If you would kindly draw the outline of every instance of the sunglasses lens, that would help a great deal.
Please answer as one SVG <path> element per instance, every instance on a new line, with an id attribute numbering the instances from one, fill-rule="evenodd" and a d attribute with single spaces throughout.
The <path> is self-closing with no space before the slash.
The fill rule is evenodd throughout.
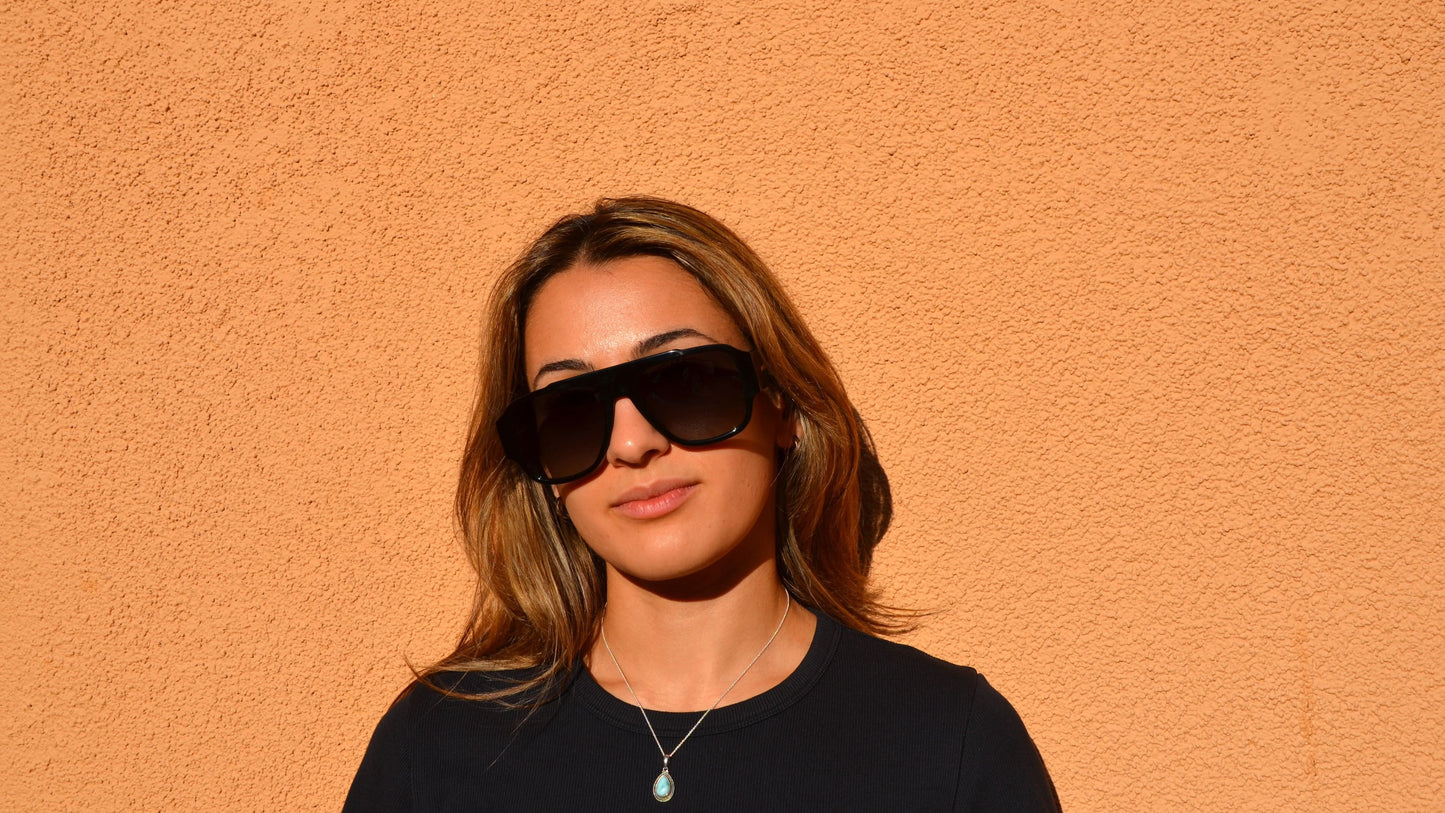
<path id="1" fill-rule="evenodd" d="M 750 407 L 747 382 L 736 358 L 728 352 L 720 350 L 700 353 L 664 362 L 646 372 L 633 397 L 645 415 L 676 440 L 683 443 L 704 443 L 728 435 L 741 428 L 748 418 Z"/>
<path id="2" fill-rule="evenodd" d="M 579 387 L 550 393 L 534 402 L 534 424 L 536 428 L 537 458 L 546 477 L 550 479 L 567 479 L 586 473 L 596 464 L 608 440 L 612 404 L 604 403 L 596 389 Z"/>
<path id="3" fill-rule="evenodd" d="M 545 483 L 559 483 L 585 476 L 600 463 L 611 439 L 612 419 L 617 398 L 629 397 L 646 419 L 671 440 L 685 445 L 702 445 L 720 441 L 740 431 L 748 422 L 757 385 L 748 354 L 723 345 L 669 352 L 582 375 L 525 396 L 508 407 L 496 424 L 507 455 L 519 463 L 529 476 Z"/>

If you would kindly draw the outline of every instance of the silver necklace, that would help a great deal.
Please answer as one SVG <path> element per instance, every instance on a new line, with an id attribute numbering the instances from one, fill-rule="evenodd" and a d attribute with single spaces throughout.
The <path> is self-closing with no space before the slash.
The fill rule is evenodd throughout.
<path id="1" fill-rule="evenodd" d="M 766 643 L 737 677 L 699 718 L 670 752 L 665 750 L 646 712 L 616 658 L 606 638 L 605 625 L 601 626 L 601 637 L 607 652 L 639 710 L 663 758 L 663 768 L 652 784 L 652 794 L 658 802 L 666 802 L 673 798 L 676 787 L 669 771 L 669 762 L 701 724 L 711 711 L 715 709 L 769 648 L 783 627 L 791 607 L 791 595 L 785 592 L 787 598 L 783 615 L 778 625 Z"/>

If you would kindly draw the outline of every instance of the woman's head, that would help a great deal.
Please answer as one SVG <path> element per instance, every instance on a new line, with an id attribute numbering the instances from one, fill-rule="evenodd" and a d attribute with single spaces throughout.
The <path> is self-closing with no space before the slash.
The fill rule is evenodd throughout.
<path id="1" fill-rule="evenodd" d="M 794 444 L 793 430 L 776 395 L 760 391 L 745 337 L 731 318 L 693 277 L 671 260 L 655 256 L 634 256 L 574 266 L 549 278 L 535 293 L 524 317 L 523 350 L 525 378 L 534 394 L 506 414 L 525 413 L 501 425 L 504 441 L 520 435 L 528 441 L 520 458 L 532 461 L 543 440 L 554 466 L 539 479 L 572 478 L 554 485 L 559 508 L 590 550 L 606 563 L 609 576 L 647 583 L 650 589 L 695 597 L 724 592 L 749 573 L 773 566 L 775 546 L 774 482 L 781 452 Z"/>
<path id="2" fill-rule="evenodd" d="M 720 538 L 766 539 L 784 582 L 797 598 L 857 629 L 875 632 L 896 628 L 898 616 L 877 604 L 865 581 L 871 551 L 886 528 L 890 510 L 887 487 L 866 431 L 826 356 L 759 257 L 725 226 L 695 209 L 654 198 L 601 200 L 591 213 L 563 218 L 550 228 L 502 275 L 492 297 L 479 393 L 459 484 L 457 511 L 468 553 L 480 576 L 471 627 L 454 656 L 438 666 L 569 662 L 589 643 L 603 602 L 602 559 L 641 578 L 685 575 L 712 554 L 684 549 L 675 528 L 657 534 L 651 556 L 626 558 L 616 540 L 637 528 L 604 508 L 663 484 L 677 486 L 662 502 L 681 497 L 691 526 L 700 521 L 727 523 L 727 504 L 746 506 L 736 527 L 719 529 Z M 607 453 L 596 472 L 556 487 L 536 482 L 506 455 L 494 424 L 512 401 L 560 379 L 663 351 L 721 343 L 749 351 L 762 383 L 750 424 L 734 438 L 695 449 L 670 443 L 625 399 L 618 401 Z M 704 485 L 693 498 L 686 486 L 704 476 L 732 491 Z"/>

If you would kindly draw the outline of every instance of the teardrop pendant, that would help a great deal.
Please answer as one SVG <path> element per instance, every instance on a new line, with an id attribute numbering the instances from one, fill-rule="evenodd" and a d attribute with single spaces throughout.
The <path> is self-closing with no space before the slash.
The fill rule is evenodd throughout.
<path id="1" fill-rule="evenodd" d="M 655 780 L 652 787 L 652 793 L 655 799 L 659 802 L 667 802 L 673 797 L 675 789 L 674 783 L 666 766 L 665 765 L 662 771 Z"/>

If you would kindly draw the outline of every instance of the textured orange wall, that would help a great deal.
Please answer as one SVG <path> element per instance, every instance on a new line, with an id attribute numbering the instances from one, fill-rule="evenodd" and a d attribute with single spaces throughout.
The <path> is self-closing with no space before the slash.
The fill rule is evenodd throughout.
<path id="1" fill-rule="evenodd" d="M 0 806 L 15 810 L 336 809 L 376 719 L 407 676 L 402 659 L 440 656 L 460 625 L 469 580 L 450 533 L 449 498 L 472 386 L 480 305 L 494 273 L 552 218 L 604 194 L 650 192 L 694 203 L 732 224 L 770 260 L 830 349 L 874 431 L 898 499 L 897 525 L 878 553 L 878 576 L 896 602 L 944 609 L 914 640 L 937 653 L 978 666 L 1017 704 L 1047 759 L 1068 810 L 1437 810 L 1445 797 L 1445 250 L 1445 6 L 1427 2 L 911 3 L 576 2 L 427 4 L 410 2 L 84 3 L 17 0 L 0 11 L 4 73 L 0 112 L 0 259 L 3 263 L 3 669 L 0 673 Z"/>

